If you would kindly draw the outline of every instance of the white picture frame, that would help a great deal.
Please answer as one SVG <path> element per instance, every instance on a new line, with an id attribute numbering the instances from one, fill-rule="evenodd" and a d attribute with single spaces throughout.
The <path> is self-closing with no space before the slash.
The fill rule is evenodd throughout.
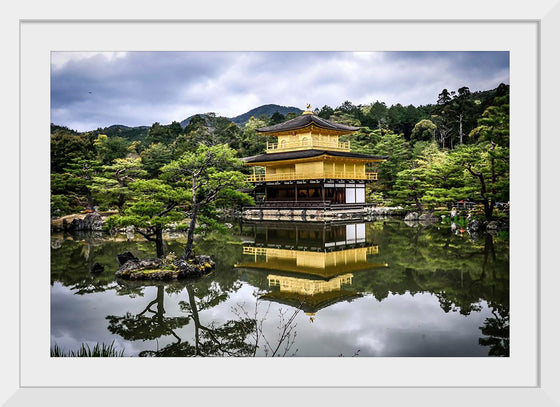
<path id="1" fill-rule="evenodd" d="M 49 75 L 44 66 L 30 66 L 25 47 L 27 39 L 42 37 L 45 43 L 39 46 L 37 58 L 42 59 L 50 41 L 68 40 L 68 32 L 49 29 L 57 24 L 70 24 L 76 31 L 76 41 L 82 34 L 94 39 L 103 24 L 94 22 L 108 17 L 100 7 L 77 12 L 67 3 L 32 3 L 32 13 L 28 3 L 16 4 L 2 17 L 7 59 L 5 74 L 12 78 L 2 105 L 10 121 L 8 130 L 12 135 L 20 134 L 21 148 L 14 137 L 5 144 L 6 161 L 2 163 L 4 189 L 14 196 L 20 187 L 20 220 L 14 216 L 7 220 L 6 230 L 19 231 L 19 239 L 11 238 L 9 254 L 20 253 L 4 270 L 5 286 L 11 288 L 7 295 L 12 306 L 4 324 L 12 335 L 2 335 L 3 361 L 0 400 L 10 406 L 47 404 L 70 405 L 128 404 L 137 406 L 182 401 L 204 402 L 211 399 L 212 404 L 245 404 L 259 395 L 265 403 L 274 405 L 298 400 L 333 405 L 347 403 L 350 398 L 366 403 L 437 405 L 558 405 L 560 401 L 557 379 L 558 348 L 554 342 L 558 334 L 555 311 L 555 288 L 560 280 L 551 259 L 555 249 L 551 221 L 556 188 L 545 188 L 559 184 L 550 165 L 559 146 L 554 130 L 557 111 L 552 98 L 560 93 L 556 75 L 560 70 L 560 60 L 557 50 L 560 22 L 560 2 L 556 0 L 519 5 L 503 1 L 470 3 L 468 10 L 456 8 L 447 2 L 429 1 L 418 3 L 412 1 L 381 7 L 371 4 L 323 2 L 320 6 L 302 3 L 283 3 L 271 21 L 262 4 L 254 2 L 251 14 L 236 2 L 207 5 L 181 5 L 172 16 L 160 3 L 146 9 L 128 4 L 111 4 L 110 18 L 150 23 L 145 19 L 156 19 L 158 29 L 172 31 L 183 23 L 190 23 L 195 38 L 202 24 L 210 22 L 209 18 L 228 20 L 214 23 L 223 26 L 256 24 L 246 21 L 248 17 L 260 21 L 263 33 L 281 26 L 282 20 L 305 25 L 299 45 L 303 49 L 332 49 L 332 44 L 312 43 L 315 22 L 308 20 L 297 22 L 292 18 L 317 18 L 324 24 L 344 24 L 345 31 L 340 35 L 360 34 L 359 24 L 377 24 L 381 33 L 385 24 L 449 24 L 449 30 L 455 25 L 472 23 L 534 25 L 537 35 L 535 80 L 537 84 L 536 107 L 530 114 L 536 118 L 536 139 L 528 141 L 526 166 L 530 169 L 525 176 L 534 195 L 527 198 L 527 214 L 536 230 L 527 230 L 527 261 L 534 261 L 537 318 L 532 327 L 537 330 L 534 345 L 536 378 L 530 386 L 514 382 L 490 386 L 480 382 L 463 386 L 426 384 L 425 377 L 418 377 L 418 383 L 355 386 L 314 380 L 307 377 L 282 383 L 258 382 L 258 376 L 265 375 L 249 363 L 240 364 L 232 387 L 211 376 L 199 381 L 185 373 L 185 386 L 159 387 L 148 382 L 136 383 L 127 379 L 131 369 L 150 371 L 157 367 L 156 361 L 135 358 L 122 372 L 119 365 L 105 359 L 90 361 L 90 370 L 117 378 L 101 386 L 94 382 L 56 383 L 57 369 L 72 369 L 72 361 L 53 360 L 47 368 L 53 372 L 52 378 L 44 374 L 30 379 L 32 362 L 15 350 L 29 349 L 29 340 L 36 340 L 38 349 L 48 353 L 49 342 L 45 341 L 45 327 L 50 328 L 48 320 L 37 329 L 37 338 L 30 338 L 25 322 L 33 298 L 17 289 L 34 269 L 35 242 L 43 242 L 48 226 L 48 207 L 43 208 L 45 192 L 48 188 L 48 174 L 36 173 L 36 179 L 31 182 L 32 150 L 43 155 L 48 149 L 47 132 L 48 102 L 43 90 L 48 87 Z M 376 358 L 364 362 L 349 362 L 361 377 L 376 372 Z M 21 78 L 30 78 L 42 84 L 36 91 L 38 111 L 29 106 L 29 90 Z M 141 33 L 124 29 L 114 39 L 115 51 Z M 301 375 L 300 367 L 292 369 L 293 360 L 278 361 L 278 368 L 287 375 Z M 155 37 L 141 45 L 140 49 L 165 48 Z M 39 204 L 34 212 L 30 201 L 30 187 L 36 188 Z M 210 40 L 212 49 L 219 49 L 221 41 L 232 41 L 227 35 Z M 37 135 L 37 143 L 31 149 L 29 136 L 35 128 L 46 133 Z M 223 367 L 224 361 L 206 360 L 209 369 Z M 307 361 L 319 375 L 324 366 L 316 361 Z M 12 214 L 15 206 L 12 201 L 2 212 Z M 46 303 L 41 297 L 36 306 L 39 314 Z M 38 219 L 32 234 L 30 212 Z M 398 364 L 404 376 L 407 368 L 406 361 Z M 32 111 L 37 118 L 37 124 L 28 120 Z M 201 19 L 180 21 L 177 16 Z M 20 168 L 19 180 L 14 174 L 14 168 Z M 193 368 L 184 361 L 186 373 Z M 127 25 L 128 21 L 120 20 L 113 23 Z M 511 265 L 519 273 L 520 263 Z M 535 223 L 547 219 L 550 225 Z M 45 371 L 45 367 L 36 366 L 37 371 Z M 14 153 L 20 150 L 19 163 Z M 172 43 L 169 48 L 176 49 L 178 43 Z M 512 331 L 515 316 L 512 307 Z M 96 43 L 92 39 L 86 49 Z M 20 312 L 14 312 L 18 303 Z M 19 99 L 22 107 L 14 102 Z"/>

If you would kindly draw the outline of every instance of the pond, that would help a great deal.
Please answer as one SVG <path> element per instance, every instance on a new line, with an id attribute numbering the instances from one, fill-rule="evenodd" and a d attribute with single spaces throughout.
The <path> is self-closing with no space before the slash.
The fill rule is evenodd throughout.
<path id="1" fill-rule="evenodd" d="M 507 232 L 472 236 L 443 224 L 425 225 L 388 219 L 379 221 L 334 225 L 291 223 L 247 223 L 233 225 L 230 234 L 215 233 L 199 239 L 195 248 L 197 254 L 210 254 L 216 261 L 215 270 L 204 278 L 169 282 L 126 281 L 115 278 L 118 254 L 129 250 L 139 258 L 155 256 L 155 245 L 134 234 L 111 235 L 100 232 L 51 234 L 51 347 L 57 346 L 65 351 L 77 351 L 82 345 L 111 344 L 126 356 L 297 356 L 345 357 L 360 356 L 422 357 L 445 356 L 509 356 L 509 244 Z M 166 235 L 166 252 L 181 253 L 186 239 L 182 234 Z M 89 267 L 95 262 L 105 266 L 104 273 L 92 275 Z"/>

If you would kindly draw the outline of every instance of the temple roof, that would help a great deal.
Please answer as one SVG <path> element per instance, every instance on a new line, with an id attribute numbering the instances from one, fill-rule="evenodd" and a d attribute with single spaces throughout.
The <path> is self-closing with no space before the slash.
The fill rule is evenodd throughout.
<path id="1" fill-rule="evenodd" d="M 351 132 L 359 130 L 361 128 L 347 125 L 335 123 L 320 117 L 314 114 L 303 114 L 295 118 L 282 123 L 271 126 L 256 129 L 257 132 L 266 133 L 274 133 L 295 130 L 301 129 L 306 127 L 312 125 L 325 129 L 346 132 Z"/>
<path id="2" fill-rule="evenodd" d="M 243 158 L 242 160 L 248 163 L 252 163 L 269 162 L 285 160 L 308 158 L 317 157 L 317 156 L 326 155 L 337 157 L 353 158 L 357 159 L 374 160 L 388 159 L 388 156 L 377 156 L 358 153 L 339 151 L 308 149 L 310 150 L 304 150 L 264 154 Z"/>
<path id="3" fill-rule="evenodd" d="M 261 296 L 260 299 L 268 300 L 302 309 L 305 313 L 315 313 L 320 310 L 336 303 L 343 301 L 350 301 L 362 297 L 362 294 L 357 292 L 346 290 L 339 290 L 313 295 L 304 295 L 295 293 L 280 291 L 272 291 Z"/>

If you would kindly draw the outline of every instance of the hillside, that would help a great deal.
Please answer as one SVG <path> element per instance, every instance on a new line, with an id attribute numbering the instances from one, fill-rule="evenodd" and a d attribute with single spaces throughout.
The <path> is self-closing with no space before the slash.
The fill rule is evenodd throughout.
<path id="1" fill-rule="evenodd" d="M 285 116 L 286 114 L 291 113 L 301 114 L 303 112 L 301 109 L 294 107 L 289 107 L 273 104 L 268 104 L 260 106 L 240 115 L 230 118 L 226 118 L 230 121 L 242 127 L 247 123 L 251 116 L 257 117 L 261 116 L 265 116 L 270 117 L 276 112 L 277 112 Z M 190 120 L 196 115 L 192 115 L 180 122 L 181 125 L 184 129 L 190 122 Z M 200 116 L 205 116 L 205 114 L 200 114 Z"/>
<path id="2" fill-rule="evenodd" d="M 264 115 L 270 117 L 276 112 L 277 112 L 285 116 L 289 113 L 301 114 L 303 112 L 300 108 L 282 106 L 274 104 L 268 104 L 260 106 L 240 115 L 229 119 L 231 121 L 241 126 L 245 125 L 251 116 L 258 117 Z"/>
<path id="3" fill-rule="evenodd" d="M 99 134 L 105 134 L 109 136 L 119 136 L 124 138 L 130 141 L 140 140 L 144 140 L 148 134 L 149 126 L 142 126 L 132 127 L 116 124 L 118 125 L 112 125 L 103 129 L 99 130 Z"/>

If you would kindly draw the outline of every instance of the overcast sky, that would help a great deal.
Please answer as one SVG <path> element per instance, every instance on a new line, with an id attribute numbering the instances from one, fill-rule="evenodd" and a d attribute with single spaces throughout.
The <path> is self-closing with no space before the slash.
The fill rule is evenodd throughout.
<path id="1" fill-rule="evenodd" d="M 51 57 L 51 122 L 80 131 L 92 130 L 114 124 L 131 126 L 150 125 L 155 122 L 167 124 L 174 120 L 180 121 L 196 113 L 214 112 L 220 116 L 233 117 L 264 104 L 275 104 L 305 108 L 306 103 L 319 108 L 325 105 L 335 108 L 348 99 L 355 104 L 369 104 L 378 100 L 388 104 L 418 105 L 435 103 L 442 88 L 454 90 L 467 85 L 471 91 L 493 89 L 502 82 L 509 85 L 509 52 L 117 52 L 102 53 L 86 52 L 52 52 Z"/>

